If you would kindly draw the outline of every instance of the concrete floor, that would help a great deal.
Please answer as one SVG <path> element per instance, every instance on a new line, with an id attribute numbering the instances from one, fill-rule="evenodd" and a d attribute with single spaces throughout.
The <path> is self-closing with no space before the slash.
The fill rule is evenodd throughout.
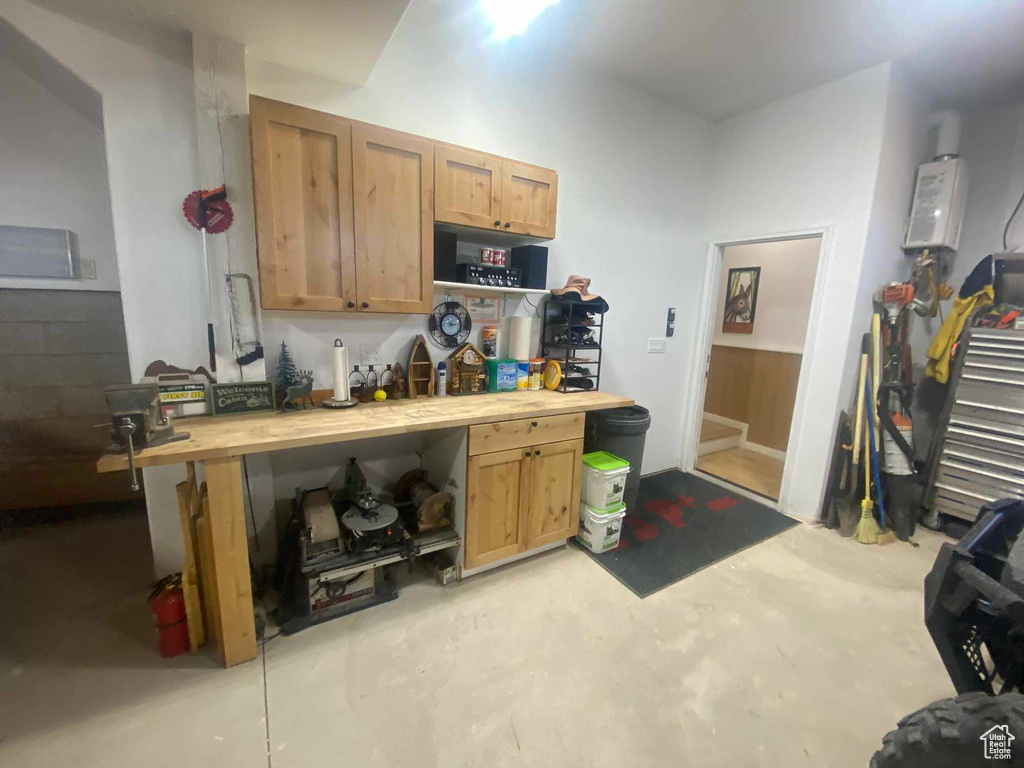
<path id="1" fill-rule="evenodd" d="M 0 765 L 57 767 L 260 766 L 295 768 L 322 765 L 403 766 L 865 766 L 884 733 L 903 715 L 952 691 L 923 625 L 921 583 L 942 538 L 922 530 L 919 546 L 866 547 L 812 526 L 798 526 L 641 601 L 578 550 L 564 548 L 447 588 L 402 570 L 403 592 L 396 602 L 265 644 L 261 659 L 223 671 L 207 655 L 160 660 L 144 602 L 150 566 L 145 516 L 116 516 L 43 527 L 0 537 Z"/>

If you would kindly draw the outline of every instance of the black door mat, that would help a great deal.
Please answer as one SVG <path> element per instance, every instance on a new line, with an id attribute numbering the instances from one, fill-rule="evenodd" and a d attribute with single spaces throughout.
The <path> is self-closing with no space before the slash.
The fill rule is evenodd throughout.
<path id="1" fill-rule="evenodd" d="M 595 561 L 642 599 L 698 571 L 795 526 L 799 522 L 763 505 L 691 474 L 673 470 L 640 479 L 636 509 L 627 510 L 618 548 L 597 555 L 579 546 Z"/>

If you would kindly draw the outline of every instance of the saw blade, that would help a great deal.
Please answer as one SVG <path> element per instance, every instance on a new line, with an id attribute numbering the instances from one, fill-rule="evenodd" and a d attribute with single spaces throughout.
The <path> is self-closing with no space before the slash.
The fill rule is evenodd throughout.
<path id="1" fill-rule="evenodd" d="M 233 213 L 230 203 L 225 199 L 206 201 L 206 231 L 210 234 L 217 234 L 222 233 L 228 229 L 233 221 Z M 187 195 L 182 204 L 182 211 L 187 221 L 195 228 L 201 230 L 200 211 L 200 198 L 209 192 L 206 190 L 196 190 Z"/>

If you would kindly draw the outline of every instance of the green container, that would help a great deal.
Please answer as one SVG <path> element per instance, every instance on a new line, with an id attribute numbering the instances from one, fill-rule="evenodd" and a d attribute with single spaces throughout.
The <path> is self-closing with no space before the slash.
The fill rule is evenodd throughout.
<path id="1" fill-rule="evenodd" d="M 518 365 L 515 360 L 506 360 L 488 359 L 486 362 L 488 374 L 488 392 L 502 392 L 515 391 L 517 387 Z"/>
<path id="2" fill-rule="evenodd" d="M 629 469 L 630 465 L 628 461 L 604 451 L 598 451 L 589 453 L 583 455 L 582 460 L 584 464 L 600 471 L 605 472 L 625 469 Z"/>
<path id="3" fill-rule="evenodd" d="M 623 503 L 625 487 L 630 470 L 629 462 L 608 452 L 598 451 L 584 454 L 582 458 L 583 464 L 581 496 L 583 503 L 598 513 L 609 514 L 618 512 Z"/>

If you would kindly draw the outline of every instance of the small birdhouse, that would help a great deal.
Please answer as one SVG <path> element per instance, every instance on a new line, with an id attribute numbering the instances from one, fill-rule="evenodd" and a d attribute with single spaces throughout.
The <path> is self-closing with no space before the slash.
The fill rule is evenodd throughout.
<path id="1" fill-rule="evenodd" d="M 485 365 L 485 358 L 480 350 L 470 343 L 466 342 L 456 349 L 449 358 L 448 367 L 448 392 L 453 395 L 474 394 L 482 394 L 487 392 Z"/>

